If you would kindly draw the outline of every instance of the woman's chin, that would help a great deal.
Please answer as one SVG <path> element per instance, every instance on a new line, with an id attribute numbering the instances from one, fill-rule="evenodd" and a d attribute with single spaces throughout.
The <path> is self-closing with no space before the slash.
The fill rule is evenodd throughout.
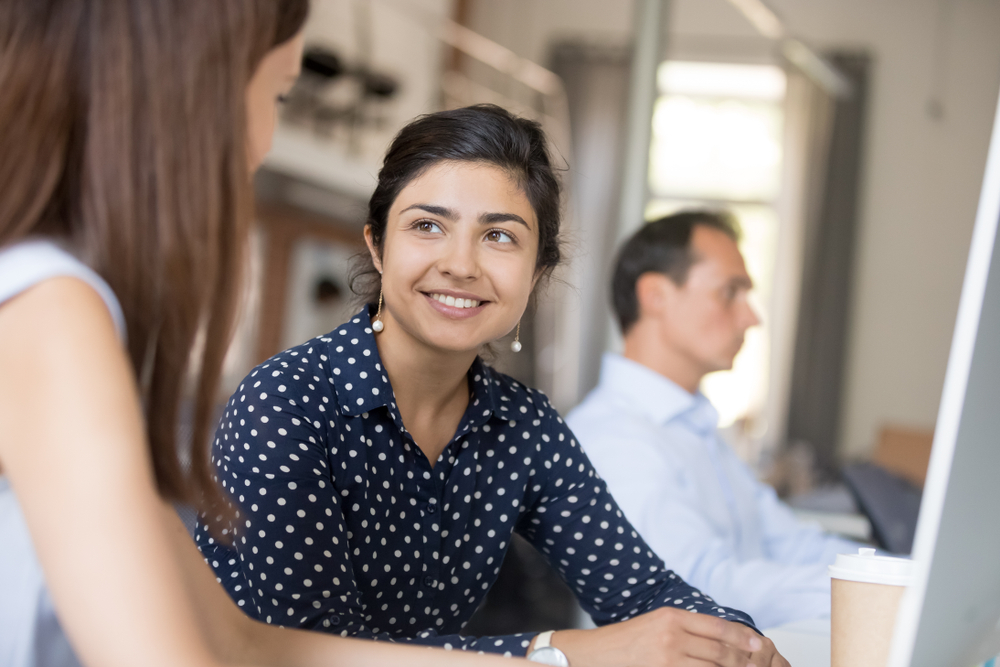
<path id="1" fill-rule="evenodd" d="M 442 354 L 450 354 L 458 356 L 475 356 L 487 344 L 495 338 L 480 336 L 470 336 L 463 332 L 456 332 L 451 336 L 439 331 L 420 336 L 420 342 L 431 351 Z"/>
<path id="2" fill-rule="evenodd" d="M 487 345 L 500 339 L 513 329 L 505 324 L 498 326 L 488 326 L 488 322 L 481 322 L 478 326 L 473 324 L 474 320 L 461 320 L 457 321 L 436 317 L 432 318 L 415 318 L 414 326 L 406 326 L 397 321 L 386 323 L 386 329 L 394 326 L 432 353 L 443 355 L 452 355 L 473 358 Z"/>
<path id="3" fill-rule="evenodd" d="M 424 342 L 428 348 L 435 352 L 442 354 L 450 354 L 458 356 L 475 356 L 488 341 L 473 344 L 465 340 L 461 341 L 449 340 L 428 340 Z"/>

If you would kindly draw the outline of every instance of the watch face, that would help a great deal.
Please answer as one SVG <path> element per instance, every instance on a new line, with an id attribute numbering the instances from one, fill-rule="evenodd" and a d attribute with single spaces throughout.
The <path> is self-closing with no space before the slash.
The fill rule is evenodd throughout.
<path id="1" fill-rule="evenodd" d="M 556 667 L 569 667 L 569 663 L 564 653 L 560 650 L 554 647 L 549 646 L 541 649 L 537 649 L 531 652 L 527 658 L 530 661 L 542 664 L 549 665 Z"/>

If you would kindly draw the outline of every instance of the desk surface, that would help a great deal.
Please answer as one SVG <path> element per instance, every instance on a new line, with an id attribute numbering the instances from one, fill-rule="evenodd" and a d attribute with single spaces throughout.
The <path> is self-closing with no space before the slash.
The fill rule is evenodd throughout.
<path id="1" fill-rule="evenodd" d="M 792 667 L 830 667 L 830 619 L 817 619 L 806 621 L 798 621 L 764 631 L 764 635 L 771 639 L 780 653 L 788 660 Z"/>

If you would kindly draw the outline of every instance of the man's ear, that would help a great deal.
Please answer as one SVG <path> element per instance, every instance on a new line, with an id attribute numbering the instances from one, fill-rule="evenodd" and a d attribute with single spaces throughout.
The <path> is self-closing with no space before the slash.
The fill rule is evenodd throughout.
<path id="1" fill-rule="evenodd" d="M 669 278 L 664 274 L 653 272 L 646 272 L 639 276 L 636 282 L 635 289 L 638 308 L 638 313 L 640 320 L 644 315 L 657 316 L 665 310 L 667 303 L 669 290 L 672 284 Z"/>
<path id="2" fill-rule="evenodd" d="M 366 224 L 364 228 L 364 239 L 376 270 L 381 274 L 382 272 L 382 264 L 379 251 L 374 245 L 372 229 L 370 224 Z"/>

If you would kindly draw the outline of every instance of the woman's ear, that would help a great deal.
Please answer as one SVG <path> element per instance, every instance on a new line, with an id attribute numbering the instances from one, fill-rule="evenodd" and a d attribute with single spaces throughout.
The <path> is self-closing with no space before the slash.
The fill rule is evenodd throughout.
<path id="1" fill-rule="evenodd" d="M 372 228 L 370 224 L 366 224 L 364 228 L 364 239 L 376 270 L 381 274 L 382 272 L 382 264 L 379 250 L 374 244 Z"/>
<path id="2" fill-rule="evenodd" d="M 547 273 L 547 269 L 541 268 L 534 272 L 534 275 L 532 281 L 531 290 L 532 294 L 538 283 L 543 276 Z"/>

